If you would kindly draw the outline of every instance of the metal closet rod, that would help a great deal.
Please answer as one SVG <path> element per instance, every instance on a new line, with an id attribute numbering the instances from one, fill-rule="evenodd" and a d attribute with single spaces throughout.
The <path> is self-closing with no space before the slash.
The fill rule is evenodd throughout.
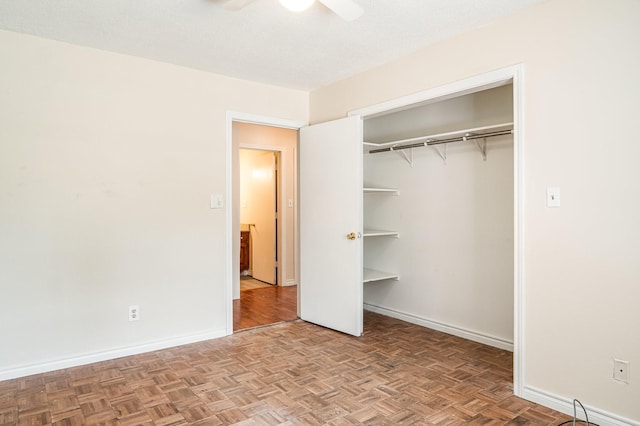
<path id="1" fill-rule="evenodd" d="M 405 149 L 450 143 L 479 139 L 512 134 L 513 130 L 509 128 L 508 130 L 504 130 L 485 133 L 477 134 L 471 134 L 445 139 L 427 139 L 426 141 L 417 143 L 370 150 L 369 153 L 376 153 L 394 151 Z"/>

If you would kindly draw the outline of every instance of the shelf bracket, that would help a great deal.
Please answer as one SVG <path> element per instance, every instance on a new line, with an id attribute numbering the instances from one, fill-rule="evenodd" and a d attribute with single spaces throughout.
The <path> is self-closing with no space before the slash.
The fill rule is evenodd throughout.
<path id="1" fill-rule="evenodd" d="M 482 145 L 480 144 L 479 139 L 474 139 L 476 145 L 480 151 L 484 162 L 485 161 L 487 160 L 486 149 L 487 144 L 486 137 L 481 139 L 483 140 Z M 465 135 L 464 140 L 466 140 L 466 136 L 468 136 L 469 135 Z"/>
<path id="2" fill-rule="evenodd" d="M 442 159 L 444 164 L 446 165 L 447 163 L 447 144 L 444 144 L 443 151 L 440 150 L 436 145 L 432 145 L 432 146 Z"/>
<path id="3" fill-rule="evenodd" d="M 409 157 L 405 152 L 405 150 L 395 150 L 392 148 L 391 147 L 391 151 L 394 151 L 398 153 L 407 161 L 411 168 L 412 167 L 413 169 L 413 148 L 411 148 L 409 149 L 410 153 Z"/>

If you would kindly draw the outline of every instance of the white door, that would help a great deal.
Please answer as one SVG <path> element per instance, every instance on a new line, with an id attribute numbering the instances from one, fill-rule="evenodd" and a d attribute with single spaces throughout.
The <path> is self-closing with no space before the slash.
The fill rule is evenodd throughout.
<path id="1" fill-rule="evenodd" d="M 271 284 L 276 284 L 276 178 L 275 169 L 276 165 L 275 158 L 276 153 L 271 151 L 252 151 L 253 155 L 250 174 L 251 178 L 250 194 L 249 199 L 252 225 L 250 229 L 251 246 L 251 272 L 253 278 Z"/>
<path id="2" fill-rule="evenodd" d="M 363 195 L 362 174 L 362 122 L 359 116 L 343 119 L 302 128 L 300 134 L 300 314 L 303 320 L 357 336 L 361 336 L 363 327 L 362 252 L 362 201 Z M 355 239 L 349 239 L 349 233 L 355 233 Z"/>

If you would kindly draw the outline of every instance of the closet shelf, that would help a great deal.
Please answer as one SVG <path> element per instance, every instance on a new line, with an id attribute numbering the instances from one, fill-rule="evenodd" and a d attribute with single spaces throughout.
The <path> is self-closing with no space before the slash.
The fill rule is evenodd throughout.
<path id="1" fill-rule="evenodd" d="M 471 128 L 436 134 L 426 135 L 411 138 L 378 143 L 365 141 L 363 144 L 365 153 L 368 153 L 369 151 L 383 149 L 388 150 L 392 148 L 400 148 L 406 145 L 411 145 L 420 142 L 424 142 L 431 141 L 436 142 L 442 139 L 447 139 L 460 138 L 468 134 L 481 133 L 490 133 L 509 130 L 513 130 L 513 122 L 508 122 L 487 126 L 477 127 Z"/>
<path id="2" fill-rule="evenodd" d="M 370 229 L 365 228 L 363 234 L 364 237 L 388 236 L 392 236 L 398 238 L 399 236 L 399 232 L 397 231 L 386 230 Z"/>
<path id="3" fill-rule="evenodd" d="M 384 280 L 399 280 L 399 275 L 395 273 L 379 271 L 366 268 L 364 268 L 363 275 L 363 283 L 367 283 L 372 282 Z"/>

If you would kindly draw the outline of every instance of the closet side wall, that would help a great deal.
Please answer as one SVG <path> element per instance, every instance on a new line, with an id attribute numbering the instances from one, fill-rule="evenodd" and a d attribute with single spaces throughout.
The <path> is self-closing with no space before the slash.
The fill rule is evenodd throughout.
<path id="1" fill-rule="evenodd" d="M 365 155 L 365 180 L 367 184 L 399 188 L 399 197 L 380 199 L 375 196 L 365 196 L 365 225 L 374 228 L 389 227 L 400 231 L 400 239 L 387 244 L 371 239 L 365 245 L 365 266 L 386 268 L 400 273 L 400 281 L 387 281 L 365 285 L 364 299 L 368 309 L 387 310 L 389 314 L 409 317 L 411 321 L 457 331 L 481 341 L 508 347 L 513 343 L 513 139 L 510 135 L 488 139 L 486 162 L 474 142 L 448 143 L 446 164 L 433 147 L 413 148 L 413 168 L 397 151 Z M 368 139 L 378 139 L 383 132 L 387 138 L 393 133 L 406 137 L 512 121 L 511 85 L 370 120 L 364 123 Z M 444 152 L 444 144 L 437 148 Z"/>

